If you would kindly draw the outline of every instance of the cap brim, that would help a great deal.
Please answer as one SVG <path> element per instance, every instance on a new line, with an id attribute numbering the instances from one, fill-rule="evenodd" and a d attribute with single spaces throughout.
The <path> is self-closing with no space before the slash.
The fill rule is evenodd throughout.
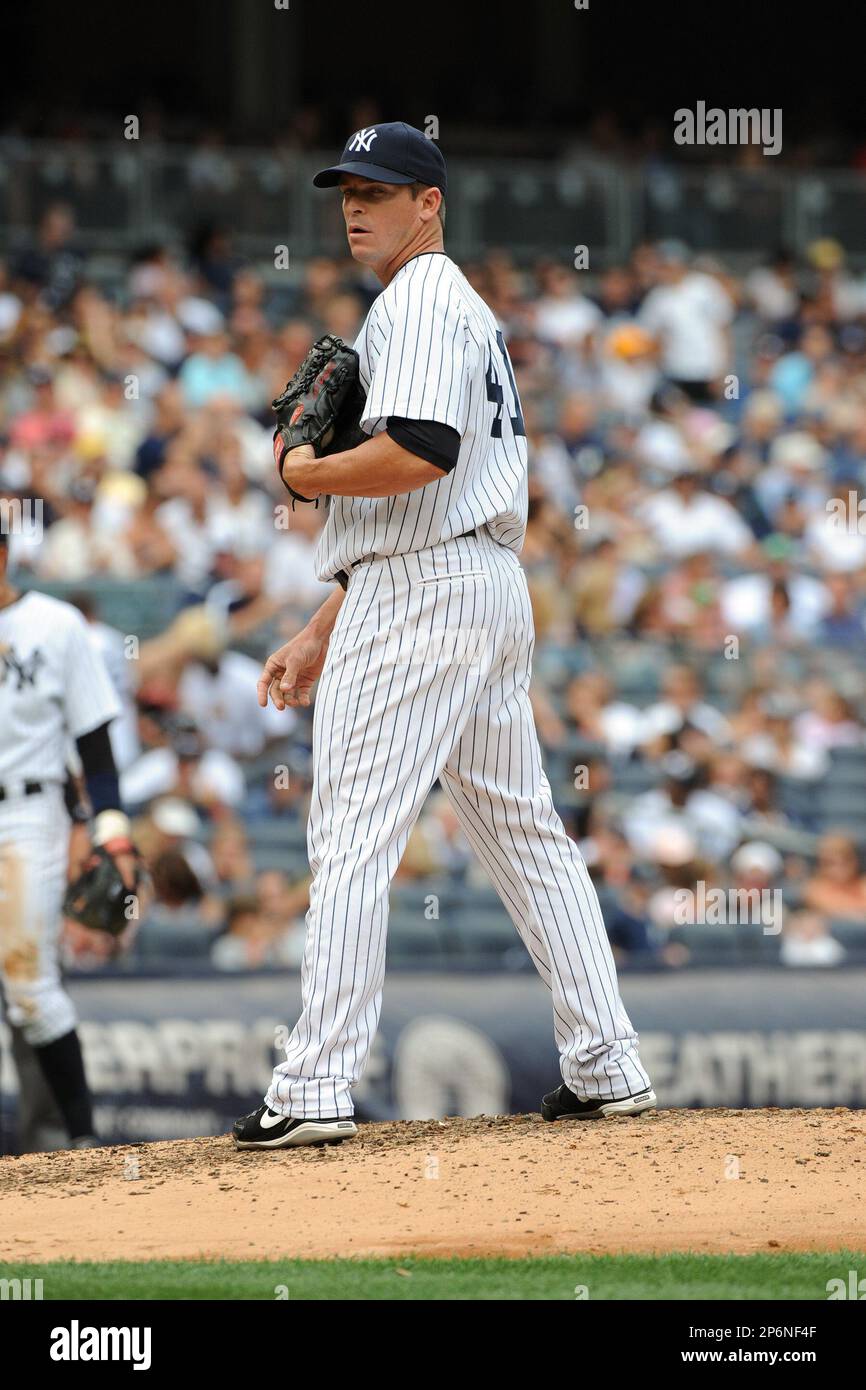
<path id="1" fill-rule="evenodd" d="M 355 174 L 361 177 L 383 183 L 398 184 L 410 184 L 416 181 L 413 176 L 400 173 L 374 164 L 358 162 L 351 162 L 326 169 L 316 174 L 313 179 L 314 186 L 321 188 L 336 186 L 342 174 Z"/>

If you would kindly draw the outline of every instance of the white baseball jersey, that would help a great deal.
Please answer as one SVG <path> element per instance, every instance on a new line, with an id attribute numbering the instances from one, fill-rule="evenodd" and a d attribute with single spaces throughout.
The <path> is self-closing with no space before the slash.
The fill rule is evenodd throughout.
<path id="1" fill-rule="evenodd" d="M 494 315 L 446 253 L 424 253 L 406 262 L 372 305 L 355 344 L 360 360 L 360 379 L 368 397 L 361 427 L 371 436 L 385 429 L 389 416 L 448 425 L 462 437 L 456 466 L 436 481 L 405 494 L 374 499 L 333 497 L 316 555 L 317 575 L 324 581 L 368 554 L 390 556 L 416 551 L 459 536 L 485 523 L 493 539 L 519 553 L 523 543 L 527 512 L 527 452 L 524 424 L 510 360 Z"/>
<path id="2" fill-rule="evenodd" d="M 0 611 L 0 785 L 28 781 L 65 782 L 67 743 L 115 718 L 120 712 L 120 703 L 82 615 L 69 604 L 32 590 Z"/>

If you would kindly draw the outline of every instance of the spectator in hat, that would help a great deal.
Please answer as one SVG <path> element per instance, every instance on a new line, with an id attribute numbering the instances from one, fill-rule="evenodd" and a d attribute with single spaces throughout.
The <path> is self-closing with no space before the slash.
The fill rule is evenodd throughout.
<path id="1" fill-rule="evenodd" d="M 768 842 L 752 841 L 742 844 L 731 857 L 730 864 L 733 891 L 739 895 L 736 901 L 743 904 L 742 910 L 748 916 L 737 919 L 746 925 L 760 928 L 776 935 L 782 929 L 784 918 L 783 904 L 780 896 L 784 867 L 784 860 L 778 850 Z"/>
<path id="2" fill-rule="evenodd" d="M 606 333 L 600 329 L 595 333 L 596 367 L 599 391 L 602 400 L 610 410 L 639 414 L 645 411 L 659 383 L 660 375 L 652 336 L 639 323 L 618 321 Z"/>
<path id="3" fill-rule="evenodd" d="M 806 516 L 824 508 L 826 496 L 825 474 L 827 463 L 827 452 L 815 436 L 804 429 L 796 429 L 777 435 L 770 446 L 768 466 L 760 470 L 755 479 L 754 490 L 765 515 L 776 529 L 781 529 L 781 517 L 784 506 L 795 501 Z"/>
<path id="4" fill-rule="evenodd" d="M 148 868 L 165 852 L 171 850 L 181 855 L 205 891 L 210 891 L 215 884 L 216 876 L 212 860 L 201 841 L 201 822 L 194 808 L 181 798 L 168 796 L 157 799 L 149 807 L 146 813 L 135 822 L 135 841 Z"/>
<path id="5" fill-rule="evenodd" d="M 649 845 L 647 861 L 655 866 L 663 881 L 648 893 L 646 911 L 651 940 L 666 964 L 677 967 L 687 964 L 693 954 L 688 942 L 688 933 L 701 931 L 700 923 L 688 920 L 695 914 L 686 912 L 684 921 L 683 894 L 694 894 L 698 881 L 711 882 L 710 868 L 699 858 L 697 842 L 685 825 L 668 822 L 657 826 Z M 671 932 L 676 932 L 678 939 L 670 940 Z"/>

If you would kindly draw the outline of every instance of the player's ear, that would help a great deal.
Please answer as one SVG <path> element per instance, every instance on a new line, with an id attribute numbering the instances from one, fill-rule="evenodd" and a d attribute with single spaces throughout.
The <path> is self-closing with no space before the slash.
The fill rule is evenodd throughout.
<path id="1" fill-rule="evenodd" d="M 420 214 L 424 221 L 430 221 L 436 217 L 443 200 L 441 191 L 437 188 L 432 186 L 423 190 L 419 198 Z"/>

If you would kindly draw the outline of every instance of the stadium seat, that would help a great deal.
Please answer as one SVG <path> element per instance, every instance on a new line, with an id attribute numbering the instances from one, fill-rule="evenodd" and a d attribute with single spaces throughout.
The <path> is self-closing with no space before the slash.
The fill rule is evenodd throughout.
<path id="1" fill-rule="evenodd" d="M 492 883 L 478 883 L 464 884 L 455 892 L 454 901 L 456 909 L 465 914 L 470 914 L 478 912 L 501 913 L 506 912 L 499 894 Z"/>
<path id="2" fill-rule="evenodd" d="M 852 825 L 860 827 L 866 825 L 866 795 L 862 786 L 849 784 L 840 784 L 831 779 L 817 792 L 816 803 L 821 824 L 827 827 Z"/>
<path id="3" fill-rule="evenodd" d="M 389 923 L 386 954 L 388 965 L 415 964 L 428 961 L 432 963 L 442 958 L 443 946 L 437 922 L 428 920 L 414 913 L 391 912 Z"/>
<path id="4" fill-rule="evenodd" d="M 820 785 L 810 780 L 780 776 L 777 783 L 778 800 L 781 810 L 795 822 L 813 829 L 818 829 Z"/>
<path id="5" fill-rule="evenodd" d="M 423 916 L 433 905 L 430 900 L 436 898 L 435 908 L 438 912 L 438 919 L 430 919 L 442 921 L 443 914 L 453 910 L 458 890 L 451 879 L 430 876 L 419 880 L 397 880 L 392 883 L 390 894 L 391 912 L 417 913 Z"/>
<path id="6" fill-rule="evenodd" d="M 661 779 L 658 768 L 650 764 L 637 761 L 614 764 L 613 775 L 613 789 L 618 792 L 626 792 L 630 795 L 636 796 L 658 785 Z"/>
<path id="7" fill-rule="evenodd" d="M 298 851 L 306 851 L 306 826 L 303 822 L 293 819 L 277 818 L 252 822 L 248 827 L 248 838 L 251 846 L 255 848 Z"/>
<path id="8" fill-rule="evenodd" d="M 855 747 L 851 748 L 838 748 L 830 750 L 830 766 L 826 781 L 830 784 L 848 787 L 860 787 L 866 795 L 866 748 Z"/>
<path id="9" fill-rule="evenodd" d="M 173 923 L 156 916 L 143 922 L 129 957 L 142 963 L 153 964 L 163 960 L 175 961 L 181 959 L 201 961 L 209 959 L 212 946 L 218 933 L 194 920 Z"/>
<path id="10" fill-rule="evenodd" d="M 95 600 L 98 615 L 101 620 L 125 634 L 132 633 L 142 642 L 163 631 L 180 607 L 185 591 L 174 576 L 159 576 L 129 581 L 92 578 L 82 583 L 39 582 L 38 587 L 40 591 L 65 600 L 73 593 L 86 593 Z M 23 590 L 31 587 L 30 581 L 24 580 L 21 585 Z"/>
<path id="11" fill-rule="evenodd" d="M 251 844 L 250 849 L 256 873 L 275 871 L 282 871 L 291 878 L 302 878 L 309 873 L 309 865 L 306 853 L 289 846 L 268 845 L 262 846 Z"/>
<path id="12" fill-rule="evenodd" d="M 519 935 L 504 908 L 500 907 L 497 911 L 479 910 L 461 913 L 456 926 L 456 933 L 460 943 L 461 955 L 502 958 L 517 945 L 522 947 Z"/>
<path id="13" fill-rule="evenodd" d="M 684 945 L 688 948 L 692 963 L 698 963 L 703 958 L 723 958 L 733 963 L 738 955 L 737 928 L 726 924 L 699 924 L 672 928 L 667 934 L 667 938 L 670 942 Z"/>
<path id="14" fill-rule="evenodd" d="M 860 921 L 849 919 L 831 918 L 828 923 L 830 935 L 848 949 L 866 950 L 866 921 Z"/>

